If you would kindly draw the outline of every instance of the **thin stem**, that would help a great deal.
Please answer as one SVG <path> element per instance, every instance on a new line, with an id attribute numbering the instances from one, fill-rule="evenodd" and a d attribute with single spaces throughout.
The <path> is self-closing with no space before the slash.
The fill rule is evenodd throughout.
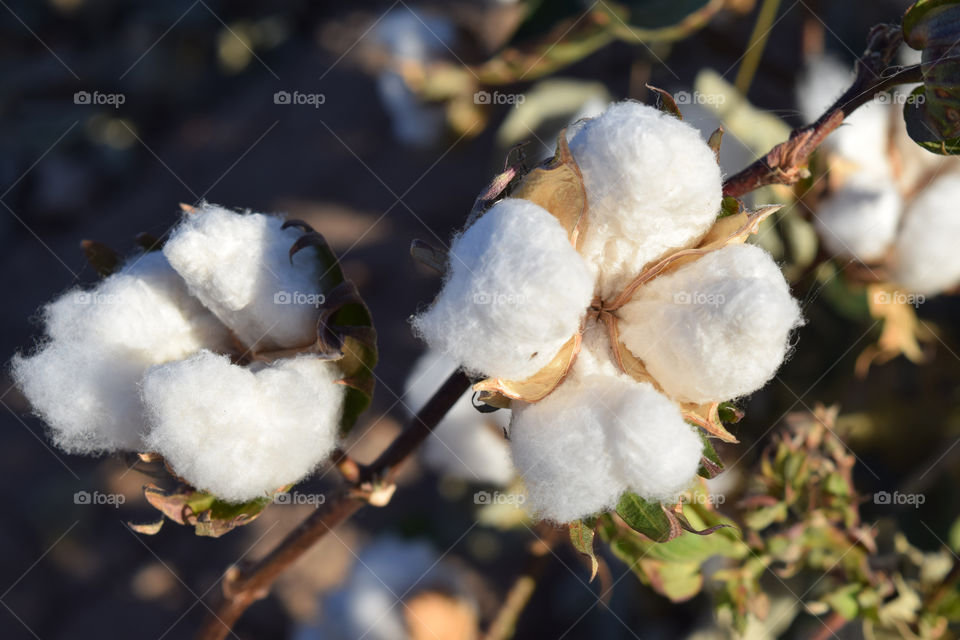
<path id="1" fill-rule="evenodd" d="M 764 0 L 760 10 L 735 80 L 735 86 L 743 95 L 747 94 L 755 76 L 781 3 L 781 0 Z"/>
<path id="2" fill-rule="evenodd" d="M 331 529 L 347 519 L 366 504 L 374 490 L 374 485 L 390 479 L 399 465 L 426 439 L 444 416 L 470 386 L 470 381 L 463 372 L 458 371 L 451 375 L 387 448 L 371 465 L 361 466 L 349 460 L 342 452 L 334 458 L 346 478 L 355 477 L 355 481 L 336 490 L 308 517 L 263 558 L 246 567 L 231 567 L 224 578 L 223 595 L 197 633 L 198 640 L 221 640 L 226 637 L 247 608 L 259 599 L 265 598 L 276 579 Z"/>

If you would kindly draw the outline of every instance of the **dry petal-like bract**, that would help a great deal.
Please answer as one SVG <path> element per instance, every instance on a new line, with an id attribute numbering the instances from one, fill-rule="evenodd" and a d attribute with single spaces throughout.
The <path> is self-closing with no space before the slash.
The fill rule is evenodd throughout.
<path id="1" fill-rule="evenodd" d="M 899 192 L 889 177 L 861 171 L 850 176 L 839 190 L 823 202 L 814 215 L 814 223 L 824 244 L 831 253 L 856 259 L 862 262 L 869 262 L 883 259 L 896 235 L 903 207 L 903 202 Z"/>
<path id="2" fill-rule="evenodd" d="M 319 262 L 308 250 L 297 253 L 290 262 L 289 250 L 301 234 L 295 229 L 280 229 L 284 221 L 278 217 L 256 213 L 240 214 L 215 205 L 205 204 L 194 212 L 185 214 L 183 221 L 173 232 L 163 251 L 174 268 L 186 282 L 192 293 L 233 331 L 246 347 L 260 351 L 304 346 L 315 341 L 319 313 L 317 308 L 326 292 L 319 291 Z"/>
<path id="3" fill-rule="evenodd" d="M 525 379 L 543 368 L 578 329 L 593 296 L 594 278 L 586 264 L 570 243 L 566 232 L 551 214 L 531 202 L 515 199 L 506 199 L 499 202 L 454 240 L 450 253 L 447 279 L 433 306 L 413 320 L 414 328 L 430 346 L 462 364 L 467 370 L 505 379 Z"/>
<path id="4" fill-rule="evenodd" d="M 733 245 L 711 253 L 640 288 L 631 302 L 621 309 L 620 336 L 632 353 L 643 361 L 650 373 L 671 398 L 696 404 L 730 399 L 756 391 L 770 380 L 786 356 L 790 332 L 800 323 L 800 312 L 779 269 L 768 253 L 753 245 Z"/>
<path id="5" fill-rule="evenodd" d="M 218 320 L 187 293 L 186 287 L 161 253 L 148 253 L 133 259 L 119 272 L 107 278 L 91 291 L 71 290 L 43 309 L 48 339 L 33 356 L 16 356 L 11 364 L 14 381 L 51 429 L 55 444 L 70 453 L 87 453 L 141 449 L 144 418 L 138 395 L 138 382 L 149 366 L 179 359 L 202 348 L 225 349 L 229 344 L 229 333 Z"/>
<path id="6" fill-rule="evenodd" d="M 654 108 L 633 102 L 621 102 L 611 106 L 600 116 L 583 124 L 571 139 L 570 147 L 583 175 L 588 204 L 588 223 L 581 250 L 587 260 L 599 273 L 599 293 L 605 298 L 614 295 L 640 272 L 644 265 L 663 256 L 666 251 L 691 245 L 710 228 L 719 211 L 721 200 L 721 175 L 715 155 L 696 129 Z"/>
<path id="7" fill-rule="evenodd" d="M 892 260 L 893 270 L 893 279 L 911 292 L 927 295 L 935 295 L 960 285 L 960 254 L 957 250 L 957 240 L 960 236 L 960 216 L 957 211 L 957 203 L 960 198 L 960 175 L 951 174 L 939 177 L 919 193 L 908 209 L 901 231 L 898 235 Z"/>
<path id="8" fill-rule="evenodd" d="M 285 485 L 296 482 L 308 474 L 331 453 L 337 437 L 338 422 L 345 386 L 336 383 L 338 371 L 334 364 L 308 356 L 285 360 L 255 370 L 234 365 L 228 357 L 203 351 L 187 359 L 157 366 L 148 371 L 143 381 L 142 396 L 152 428 L 146 439 L 149 449 L 160 453 L 176 473 L 199 489 L 210 492 L 227 501 L 241 502 L 265 496 Z"/>

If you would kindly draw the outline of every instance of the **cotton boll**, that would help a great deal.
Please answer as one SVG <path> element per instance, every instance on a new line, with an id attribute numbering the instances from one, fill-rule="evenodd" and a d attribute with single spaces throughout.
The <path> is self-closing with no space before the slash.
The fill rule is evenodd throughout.
<path id="1" fill-rule="evenodd" d="M 331 363 L 307 356 L 281 361 L 256 371 L 232 364 L 228 357 L 203 351 L 187 359 L 158 366 L 148 371 L 143 382 L 142 395 L 152 429 L 145 440 L 149 448 L 164 456 L 175 472 L 196 487 L 231 502 L 241 502 L 265 496 L 285 485 L 299 481 L 327 457 L 335 445 L 344 387 L 336 382 L 339 370 Z"/>
<path id="2" fill-rule="evenodd" d="M 892 244 L 896 234 L 903 207 L 903 201 L 897 188 L 887 177 L 866 172 L 860 172 L 851 176 L 838 191 L 822 203 L 814 215 L 814 222 L 821 240 L 830 252 L 836 255 L 852 257 L 863 262 L 870 262 L 883 258 Z"/>
<path id="3" fill-rule="evenodd" d="M 605 378 L 603 383 L 609 386 L 601 396 L 604 408 L 611 416 L 604 424 L 613 459 L 618 471 L 632 490 L 648 500 L 672 502 L 691 484 L 699 466 L 703 445 L 694 428 L 684 421 L 677 406 L 648 383 L 638 383 L 623 377 L 613 379 Z"/>
<path id="4" fill-rule="evenodd" d="M 227 350 L 230 337 L 225 327 L 197 301 L 189 296 L 185 285 L 158 251 L 137 257 L 91 291 L 71 290 L 45 308 L 43 315 L 49 339 L 34 355 L 12 359 L 13 380 L 30 402 L 35 412 L 49 425 L 55 444 L 70 453 L 94 453 L 118 450 L 142 450 L 143 414 L 136 384 L 149 366 L 179 359 L 201 348 Z"/>
<path id="5" fill-rule="evenodd" d="M 448 275 L 442 290 L 431 307 L 413 320 L 414 329 L 433 348 L 447 355 L 470 371 L 515 380 L 528 378 L 547 365 L 577 330 L 593 297 L 594 279 L 589 268 L 571 244 L 564 229 L 552 215 L 531 201 L 506 199 L 497 203 L 454 241 L 450 253 Z"/>
<path id="6" fill-rule="evenodd" d="M 700 403 L 726 400 L 753 392 L 769 381 L 785 358 L 790 333 L 800 322 L 800 312 L 777 265 L 765 251 L 753 245 L 733 245 L 710 253 L 678 270 L 655 279 L 639 289 L 633 300 L 619 310 L 621 339 L 628 349 L 645 363 L 647 369 L 671 398 L 682 401 Z"/>
<path id="7" fill-rule="evenodd" d="M 892 263 L 893 279 L 914 294 L 935 295 L 960 285 L 960 254 L 956 247 L 956 240 L 960 235 L 960 218 L 957 214 L 956 204 L 960 197 L 960 176 L 952 173 L 938 178 L 918 194 L 908 209 L 900 232 L 897 238 Z"/>
<path id="8" fill-rule="evenodd" d="M 261 351 L 304 346 L 315 341 L 318 316 L 320 269 L 311 249 L 300 251 L 290 260 L 289 251 L 301 233 L 295 229 L 281 230 L 282 218 L 257 213 L 239 214 L 214 205 L 204 204 L 199 211 L 185 216 L 164 247 L 163 252 L 197 298 L 228 326 L 247 347 Z"/>
<path id="9" fill-rule="evenodd" d="M 502 433 L 509 423 L 510 411 L 503 409 L 490 413 L 480 413 L 472 404 L 473 390 L 462 396 L 434 429 L 433 433 L 423 446 L 422 453 L 426 465 L 437 472 L 475 482 L 507 486 L 515 474 L 510 458 L 508 443 Z M 429 351 L 418 360 L 406 381 L 404 403 L 411 414 L 419 411 L 442 384 L 458 367 L 456 362 L 436 351 Z"/>
<path id="10" fill-rule="evenodd" d="M 582 172 L 589 206 L 589 221 L 580 251 L 600 275 L 600 293 L 605 299 L 613 296 L 638 275 L 644 265 L 662 256 L 666 251 L 687 246 L 699 239 L 711 226 L 719 210 L 721 199 L 721 173 L 713 152 L 693 127 L 655 109 L 632 101 L 611 105 L 600 117 L 582 124 L 572 137 L 570 148 Z"/>

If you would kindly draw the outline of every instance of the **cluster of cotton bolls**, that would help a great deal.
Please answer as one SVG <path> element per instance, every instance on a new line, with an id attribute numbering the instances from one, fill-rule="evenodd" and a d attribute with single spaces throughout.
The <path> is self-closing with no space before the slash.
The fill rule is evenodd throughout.
<path id="1" fill-rule="evenodd" d="M 935 295 L 960 285 L 960 255 L 955 250 L 952 239 L 960 233 L 960 217 L 954 215 L 954 204 L 960 196 L 960 160 L 931 153 L 918 146 L 907 134 L 902 113 L 903 103 L 909 97 L 910 87 L 899 89 L 893 96 L 885 95 L 855 111 L 824 144 L 829 160 L 831 192 L 816 208 L 814 222 L 824 245 L 834 255 L 888 268 L 891 281 L 911 292 L 927 295 Z M 797 93 L 802 113 L 810 121 L 818 117 L 853 81 L 852 71 L 831 57 L 820 57 L 810 61 Z"/>
<path id="2" fill-rule="evenodd" d="M 513 461 L 528 491 L 527 505 L 537 516 L 564 523 L 612 508 L 627 490 L 652 500 L 672 501 L 693 482 L 702 453 L 701 435 L 684 419 L 681 407 L 723 401 L 749 394 L 769 382 L 788 352 L 790 332 L 800 323 L 800 311 L 772 257 L 753 245 L 727 245 L 644 283 L 618 310 L 604 310 L 646 267 L 680 250 L 695 246 L 714 224 L 720 211 L 722 184 L 714 153 L 694 128 L 655 109 L 633 102 L 614 103 L 599 117 L 577 126 L 569 145 L 582 173 L 588 203 L 585 235 L 576 248 L 558 218 L 533 202 L 506 197 L 453 239 L 444 286 L 432 305 L 412 320 L 416 331 L 426 342 L 477 376 L 517 380 L 533 377 L 578 333 L 583 339 L 570 372 L 554 391 L 536 403 L 513 399 L 509 434 Z M 653 380 L 641 381 L 626 374 L 615 355 L 604 314 L 614 315 L 622 344 L 647 368 Z"/>
<path id="3" fill-rule="evenodd" d="M 242 214 L 206 204 L 185 216 L 161 250 L 137 255 L 91 290 L 73 289 L 43 308 L 47 337 L 32 355 L 14 357 L 12 371 L 15 382 L 50 429 L 54 442 L 67 452 L 89 454 L 119 451 L 155 452 L 163 456 L 175 473 L 196 487 L 229 501 L 244 501 L 266 495 L 307 475 L 334 447 L 343 392 L 336 365 L 307 355 L 241 366 L 263 351 L 302 347 L 315 341 L 318 312 L 316 304 L 297 304 L 300 296 L 320 295 L 318 260 L 305 250 L 290 259 L 289 251 L 300 232 L 283 228 L 281 218 L 257 213 Z"/>
<path id="4" fill-rule="evenodd" d="M 422 454 L 425 464 L 438 473 L 472 482 L 506 486 L 515 476 L 504 431 L 508 425 L 510 411 L 502 410 L 491 413 L 480 413 L 473 405 L 473 391 L 462 396 L 434 429 L 432 437 L 424 444 Z M 456 362 L 439 352 L 431 350 L 424 354 L 417 362 L 408 377 L 405 387 L 404 402 L 411 415 L 419 410 L 442 384 L 459 366 Z"/>
<path id="5" fill-rule="evenodd" d="M 350 574 L 341 586 L 323 599 L 319 617 L 314 622 L 299 626 L 293 635 L 293 640 L 354 640 L 361 637 L 376 640 L 425 640 L 431 638 L 469 639 L 477 636 L 477 607 L 462 572 L 448 561 L 442 560 L 428 543 L 421 541 L 406 541 L 391 537 L 384 537 L 370 544 L 358 554 Z"/>

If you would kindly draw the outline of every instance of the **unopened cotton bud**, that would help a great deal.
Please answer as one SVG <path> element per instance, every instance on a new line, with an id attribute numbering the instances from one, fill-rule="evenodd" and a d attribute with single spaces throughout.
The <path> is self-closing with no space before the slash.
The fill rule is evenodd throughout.
<path id="1" fill-rule="evenodd" d="M 194 486 L 230 502 L 241 502 L 265 496 L 306 476 L 328 456 L 335 445 L 345 386 L 335 383 L 339 375 L 335 364 L 308 356 L 279 361 L 256 371 L 232 364 L 228 357 L 203 351 L 190 358 L 157 366 L 148 371 L 143 382 L 142 395 L 151 427 L 146 443 L 150 449 L 162 455 L 176 473 Z"/>
<path id="2" fill-rule="evenodd" d="M 862 262 L 870 262 L 882 259 L 890 248 L 896 235 L 903 207 L 903 201 L 895 184 L 886 176 L 861 171 L 850 176 L 838 191 L 823 201 L 819 208 L 814 214 L 814 223 L 825 246 L 832 254 L 854 258 Z"/>
<path id="3" fill-rule="evenodd" d="M 160 252 L 152 252 L 132 259 L 127 265 L 89 291 L 74 289 L 45 307 L 43 315 L 49 339 L 31 357 L 16 356 L 11 364 L 14 381 L 50 428 L 53 442 L 70 453 L 94 453 L 119 450 L 141 450 L 144 419 L 137 384 L 149 366 L 181 358 L 201 348 L 224 349 L 229 345 L 228 332 L 217 319 L 188 294 L 186 287 Z"/>
<path id="4" fill-rule="evenodd" d="M 214 205 L 204 204 L 196 212 L 186 214 L 162 250 L 176 271 L 183 277 L 193 294 L 236 334 L 245 347 L 260 351 L 304 346 L 316 340 L 316 328 L 324 292 L 319 290 L 320 271 L 318 260 L 311 249 L 302 250 L 290 260 L 289 251 L 302 232 L 295 229 L 280 229 L 284 221 L 279 217 L 257 213 L 241 214 Z"/>
<path id="5" fill-rule="evenodd" d="M 920 192 L 909 206 L 900 232 L 897 238 L 892 263 L 893 279 L 908 290 L 917 294 L 935 295 L 960 285 L 960 254 L 957 250 L 957 240 L 960 236 L 960 217 L 957 213 L 957 203 L 960 198 L 960 175 L 948 174 L 936 179 Z"/>
<path id="6" fill-rule="evenodd" d="M 640 359 L 668 395 L 677 400 L 699 403 L 727 400 L 756 391 L 770 380 L 786 356 L 790 332 L 800 323 L 800 311 L 779 269 L 769 254 L 754 245 L 733 245 L 710 253 L 641 287 L 630 303 L 620 309 L 620 336 L 627 348 Z"/>
<path id="7" fill-rule="evenodd" d="M 499 202 L 454 240 L 450 251 L 447 280 L 432 307 L 412 320 L 415 330 L 431 347 L 445 354 L 472 372 L 514 380 L 530 377 L 550 362 L 559 350 L 576 332 L 593 296 L 594 278 L 588 266 L 572 246 L 564 229 L 550 213 L 532 202 L 516 199 L 506 199 Z"/>
<path id="8" fill-rule="evenodd" d="M 714 154 L 695 128 L 654 108 L 633 102 L 621 102 L 611 106 L 600 116 L 581 125 L 571 139 L 570 147 L 583 175 L 589 210 L 588 225 L 580 250 L 587 260 L 599 273 L 599 293 L 606 298 L 613 296 L 641 272 L 642 267 L 670 250 L 689 246 L 703 235 L 715 220 L 721 201 L 721 173 Z"/>

